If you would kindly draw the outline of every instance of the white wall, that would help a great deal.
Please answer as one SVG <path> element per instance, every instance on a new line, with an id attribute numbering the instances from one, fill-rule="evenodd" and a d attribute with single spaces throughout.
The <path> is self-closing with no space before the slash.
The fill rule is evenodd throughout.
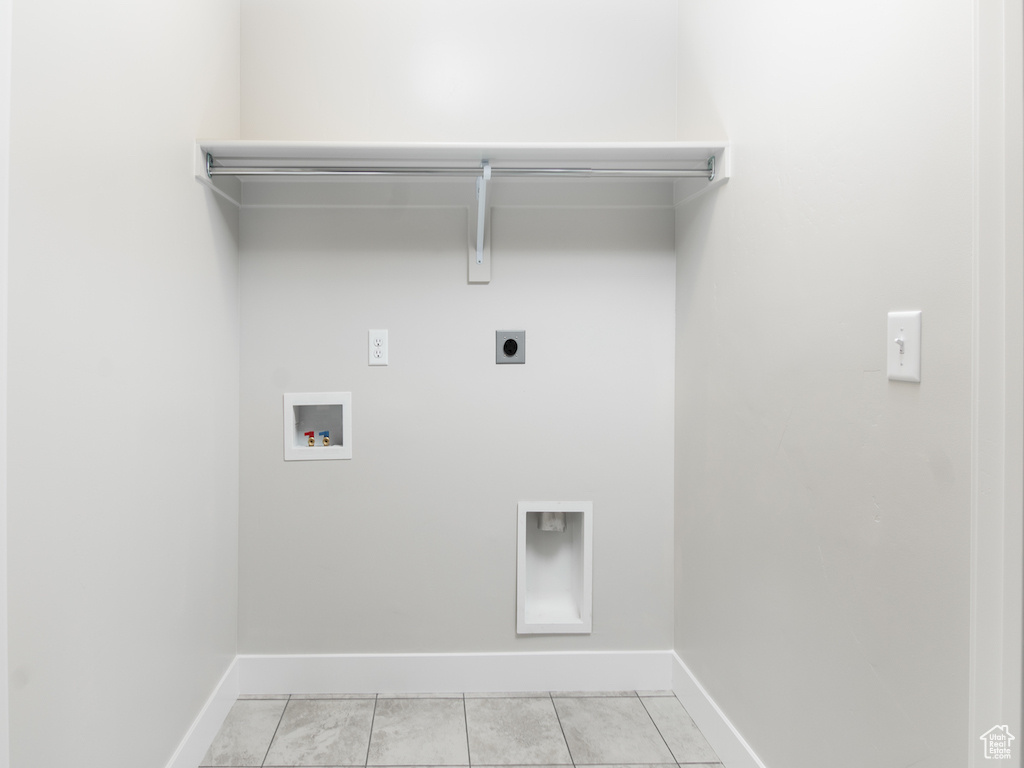
<path id="1" fill-rule="evenodd" d="M 672 209 L 541 209 L 497 207 L 493 215 L 494 280 L 489 286 L 466 284 L 466 213 L 460 209 L 246 209 L 242 215 L 242 302 L 240 595 L 240 649 L 248 653 L 436 652 L 657 649 L 671 647 L 673 326 L 674 285 L 673 214 Z M 519 500 L 588 500 L 594 503 L 594 630 L 592 636 L 515 637 L 516 505 Z M 352 461 L 283 462 L 282 392 L 352 391 L 354 452 Z M 500 329 L 527 330 L 526 365 L 495 365 L 494 332 Z M 371 328 L 389 329 L 389 367 L 367 366 L 367 331 Z"/>
<path id="2" fill-rule="evenodd" d="M 7 549 L 7 337 L 9 212 L 10 118 L 11 78 L 12 0 L 1 0 L 0 5 L 0 69 L 0 768 L 10 768 L 10 754 L 8 644 Z"/>
<path id="3" fill-rule="evenodd" d="M 243 652 L 362 652 L 668 648 L 671 644 L 673 214 L 671 208 L 601 208 L 521 207 L 502 204 L 497 189 L 493 229 L 494 279 L 490 285 L 466 284 L 466 200 L 432 200 L 409 190 L 393 193 L 441 208 L 247 209 L 242 214 L 242 377 L 240 569 L 240 647 Z M 247 138 L 457 141 L 626 139 L 671 139 L 675 114 L 675 4 L 654 0 L 622 9 L 581 2 L 346 2 L 246 0 L 242 10 L 242 135 Z M 594 501 L 594 634 L 590 637 L 515 637 L 515 519 L 519 499 Z M 352 390 L 356 450 L 352 462 L 283 463 L 280 440 L 283 391 Z M 528 361 L 524 368 L 494 365 L 494 331 L 521 328 L 528 330 Z M 371 369 L 366 365 L 366 335 L 369 328 L 390 329 L 391 366 Z M 618 205 L 635 206 L 641 198 L 613 194 Z"/>
<path id="4" fill-rule="evenodd" d="M 971 521 L 972 153 L 972 2 L 765 3 L 728 0 L 680 3 L 680 135 L 720 125 L 734 146 L 734 178 L 714 194 L 681 211 L 677 228 L 676 649 L 768 766 L 960 766 L 966 764 Z M 887 310 L 923 309 L 923 379 L 920 385 L 887 382 L 885 368 Z"/>
<path id="5" fill-rule="evenodd" d="M 96 764 L 130 767 L 164 765 L 236 651 L 238 322 L 237 216 L 192 178 L 192 142 L 197 135 L 238 135 L 238 3 L 231 0 L 131 4 L 106 0 L 90 2 L 15 2 L 11 133 L 8 476 L 12 765 L 25 766 Z"/>
<path id="6" fill-rule="evenodd" d="M 974 339 L 973 371 L 975 394 L 973 459 L 974 488 L 972 518 L 972 604 L 970 731 L 972 740 L 996 723 L 1009 725 L 1012 734 L 1024 731 L 1022 719 L 1021 674 L 1024 550 L 1024 369 L 1024 216 L 1024 22 L 1021 2 L 993 3 L 976 0 L 976 203 Z M 977 746 L 971 752 L 973 767 L 987 763 Z M 1021 749 L 1016 750 L 1014 766 L 1021 765 Z"/>
<path id="7" fill-rule="evenodd" d="M 473 0 L 374 0 L 242 0 L 242 136 L 253 139 L 399 141 L 555 141 L 672 139 L 675 122 L 675 4 L 669 0 L 637 0 L 628 4 L 582 0 L 500 0 L 483 3 Z"/>

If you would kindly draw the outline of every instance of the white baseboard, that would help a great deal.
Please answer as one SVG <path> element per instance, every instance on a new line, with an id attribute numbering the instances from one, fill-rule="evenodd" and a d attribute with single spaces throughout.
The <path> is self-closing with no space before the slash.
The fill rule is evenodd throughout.
<path id="1" fill-rule="evenodd" d="M 166 768 L 195 768 L 199 765 L 224 721 L 231 707 L 239 696 L 238 665 L 236 657 L 229 666 L 227 670 L 202 708 L 176 751 L 167 764 Z"/>
<path id="2" fill-rule="evenodd" d="M 352 693 L 507 692 L 522 691 L 671 689 L 673 659 L 670 651 L 642 651 L 634 652 L 473 653 L 457 654 L 243 655 L 237 658 L 240 692 L 246 694 L 324 693 Z"/>
<path id="3" fill-rule="evenodd" d="M 596 652 L 425 654 L 258 655 L 237 656 L 205 704 L 166 768 L 195 768 L 199 764 L 237 697 L 244 694 L 340 693 L 414 693 L 635 690 L 673 690 L 727 768 L 766 768 L 674 651 Z"/>
<path id="4" fill-rule="evenodd" d="M 678 655 L 674 652 L 670 652 L 673 660 L 673 682 L 671 688 L 694 722 L 716 752 L 726 768 L 767 768 L 762 762 Z"/>

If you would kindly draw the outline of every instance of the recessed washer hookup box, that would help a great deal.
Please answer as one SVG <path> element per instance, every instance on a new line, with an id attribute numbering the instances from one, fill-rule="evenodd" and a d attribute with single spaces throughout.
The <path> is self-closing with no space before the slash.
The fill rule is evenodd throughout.
<path id="1" fill-rule="evenodd" d="M 347 459 L 352 459 L 352 439 L 351 392 L 324 392 L 320 393 L 284 393 L 284 420 L 283 422 L 284 456 L 285 461 Z"/>

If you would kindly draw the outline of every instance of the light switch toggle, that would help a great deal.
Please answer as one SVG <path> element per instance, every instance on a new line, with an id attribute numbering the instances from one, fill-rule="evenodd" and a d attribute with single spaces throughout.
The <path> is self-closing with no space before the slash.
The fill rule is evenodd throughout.
<path id="1" fill-rule="evenodd" d="M 921 310 L 913 311 L 888 312 L 888 338 L 892 340 L 887 349 L 887 371 L 889 380 L 915 382 L 921 382 Z"/>

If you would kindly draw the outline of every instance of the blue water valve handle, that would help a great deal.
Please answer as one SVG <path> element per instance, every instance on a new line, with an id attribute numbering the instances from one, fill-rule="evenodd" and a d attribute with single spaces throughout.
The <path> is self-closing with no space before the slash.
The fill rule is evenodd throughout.
<path id="1" fill-rule="evenodd" d="M 319 433 L 319 435 L 323 437 L 323 441 L 322 442 L 324 446 L 330 446 L 330 441 L 329 432 L 330 431 L 326 430 Z"/>

